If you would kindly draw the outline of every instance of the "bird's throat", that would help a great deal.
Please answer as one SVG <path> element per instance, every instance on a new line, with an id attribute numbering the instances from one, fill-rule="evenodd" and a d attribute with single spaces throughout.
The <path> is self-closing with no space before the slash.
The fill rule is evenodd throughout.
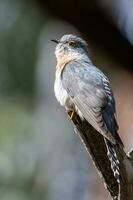
<path id="1" fill-rule="evenodd" d="M 77 53 L 70 53 L 66 54 L 60 55 L 57 57 L 57 62 L 56 69 L 63 69 L 66 64 L 73 60 L 77 58 Z"/>

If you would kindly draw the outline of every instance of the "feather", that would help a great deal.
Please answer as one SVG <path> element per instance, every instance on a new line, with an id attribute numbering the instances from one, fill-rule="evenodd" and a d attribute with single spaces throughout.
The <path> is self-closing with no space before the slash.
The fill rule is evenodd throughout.
<path id="1" fill-rule="evenodd" d="M 100 133 L 105 137 L 111 142 L 115 144 L 118 137 L 115 137 L 115 134 L 117 134 L 116 126 L 115 113 L 115 102 L 114 100 L 112 91 L 108 80 L 104 74 L 97 68 L 91 63 L 83 61 L 77 60 L 73 60 L 65 65 L 64 69 L 62 71 L 61 78 L 62 84 L 65 90 L 66 90 L 72 101 L 82 114 L 85 119 Z"/>

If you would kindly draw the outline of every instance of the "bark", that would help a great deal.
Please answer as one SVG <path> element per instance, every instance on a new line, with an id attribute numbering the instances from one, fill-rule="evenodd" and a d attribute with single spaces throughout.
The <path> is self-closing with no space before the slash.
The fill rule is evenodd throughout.
<path id="1" fill-rule="evenodd" d="M 133 200 L 133 150 L 127 155 L 124 151 L 120 146 L 117 149 L 117 155 L 120 163 L 120 167 L 122 179 L 120 184 L 119 186 L 113 174 L 111 167 L 110 162 L 107 156 L 107 152 L 105 143 L 102 135 L 97 132 L 87 121 L 82 121 L 75 113 L 72 119 L 71 119 L 74 125 L 75 132 L 79 135 L 81 139 L 95 166 L 100 176 L 103 180 L 105 187 L 108 191 L 112 199 L 113 200 Z M 69 117 L 71 116 L 69 112 Z"/>

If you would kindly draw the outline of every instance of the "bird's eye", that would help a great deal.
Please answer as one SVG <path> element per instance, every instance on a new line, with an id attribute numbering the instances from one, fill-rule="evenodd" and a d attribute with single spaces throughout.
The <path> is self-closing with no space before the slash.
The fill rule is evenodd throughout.
<path id="1" fill-rule="evenodd" d="M 71 41 L 67 43 L 69 44 L 68 45 L 71 47 L 75 47 L 76 45 L 75 41 Z"/>

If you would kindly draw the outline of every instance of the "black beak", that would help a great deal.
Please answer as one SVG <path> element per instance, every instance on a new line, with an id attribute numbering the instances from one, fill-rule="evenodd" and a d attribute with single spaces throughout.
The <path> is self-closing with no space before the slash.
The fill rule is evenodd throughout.
<path id="1" fill-rule="evenodd" d="M 53 39 L 50 41 L 57 43 L 58 45 L 59 41 L 54 39 Z"/>

